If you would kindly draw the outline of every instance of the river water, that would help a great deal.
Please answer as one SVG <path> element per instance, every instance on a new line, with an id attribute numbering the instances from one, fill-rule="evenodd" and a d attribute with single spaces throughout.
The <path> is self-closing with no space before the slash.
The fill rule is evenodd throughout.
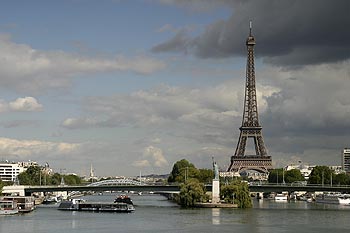
<path id="1" fill-rule="evenodd" d="M 300 233 L 305 232 L 330 233 L 343 233 L 350 232 L 350 207 L 344 206 L 309 203 L 299 201 L 285 203 L 266 200 L 260 201 L 254 200 L 254 208 L 250 209 L 183 209 L 161 196 L 155 195 L 132 196 L 136 211 L 130 214 L 118 213 L 103 213 L 60 211 L 51 206 L 39 206 L 33 213 L 11 216 L 0 216 L 0 233 L 63 233 L 85 233 L 142 232 L 148 233 L 163 232 L 198 232 L 202 233 L 211 232 L 274 233 L 287 232 Z M 115 198 L 113 194 L 87 196 L 83 198 L 98 201 L 111 201 Z"/>

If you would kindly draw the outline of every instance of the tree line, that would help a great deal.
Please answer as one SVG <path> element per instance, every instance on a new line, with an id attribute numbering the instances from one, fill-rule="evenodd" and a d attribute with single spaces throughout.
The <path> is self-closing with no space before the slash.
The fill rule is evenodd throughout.
<path id="1" fill-rule="evenodd" d="M 326 185 L 350 185 L 350 175 L 345 173 L 341 173 L 337 174 L 327 166 L 315 166 L 309 176 L 309 179 L 306 181 L 304 177 L 298 169 L 294 169 L 286 171 L 282 168 L 276 169 L 271 170 L 269 174 L 268 181 L 270 183 L 290 183 L 304 181 L 309 184 Z"/>
<path id="2" fill-rule="evenodd" d="M 27 170 L 21 173 L 17 177 L 20 185 L 57 185 L 61 184 L 62 178 L 66 185 L 78 185 L 82 183 L 82 179 L 78 176 L 70 174 L 71 175 L 64 175 L 57 173 L 51 174 L 47 174 L 43 172 L 42 167 L 38 166 L 30 166 Z"/>

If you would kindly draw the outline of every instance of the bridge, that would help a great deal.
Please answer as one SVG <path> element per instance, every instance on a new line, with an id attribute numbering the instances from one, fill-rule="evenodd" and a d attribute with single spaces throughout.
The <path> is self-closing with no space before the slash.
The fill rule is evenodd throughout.
<path id="1" fill-rule="evenodd" d="M 38 192 L 47 192 L 70 191 L 76 191 L 85 192 L 92 191 L 96 192 L 111 191 L 131 191 L 140 192 L 151 191 L 155 193 L 168 193 L 179 192 L 180 188 L 178 184 L 164 185 L 154 185 L 126 184 L 116 184 L 112 182 L 99 182 L 88 185 L 82 186 L 83 185 L 75 186 L 21 186 L 21 189 L 24 190 L 25 195 L 29 196 L 33 193 Z M 253 184 L 248 186 L 251 192 L 277 192 L 277 193 L 285 191 L 291 192 L 296 191 L 304 191 L 309 192 L 324 191 L 335 192 L 350 193 L 350 186 L 337 186 L 307 185 L 299 185 L 267 184 Z M 212 185 L 205 185 L 207 191 L 212 191 Z M 14 187 L 12 186 L 6 186 L 9 187 Z"/>
<path id="2" fill-rule="evenodd" d="M 25 196 L 30 195 L 35 192 L 47 192 L 70 191 L 76 191 L 85 192 L 92 191 L 96 192 L 111 191 L 137 191 L 135 192 L 151 191 L 156 193 L 169 192 L 176 192 L 180 191 L 179 185 L 100 185 L 98 186 L 88 185 L 86 186 L 28 186 L 24 188 Z M 211 185 L 210 188 L 211 191 Z"/>

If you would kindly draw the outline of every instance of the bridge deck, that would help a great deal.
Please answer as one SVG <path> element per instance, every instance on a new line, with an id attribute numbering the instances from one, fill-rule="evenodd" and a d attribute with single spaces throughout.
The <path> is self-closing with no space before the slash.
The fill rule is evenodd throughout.
<path id="1" fill-rule="evenodd" d="M 26 195 L 29 195 L 34 192 L 44 192 L 67 191 L 82 191 L 80 192 L 89 191 L 94 191 L 98 192 L 107 191 L 139 191 L 168 192 L 176 192 L 180 191 L 179 185 L 104 185 L 102 186 L 34 186 L 24 187 Z M 250 185 L 249 188 L 251 192 L 279 192 L 286 191 L 290 192 L 297 191 L 305 191 L 309 192 L 322 191 L 343 192 L 350 193 L 350 186 L 320 186 L 314 185 L 298 186 L 269 184 L 267 185 Z M 210 185 L 206 185 L 207 191 L 212 191 L 212 186 Z"/>

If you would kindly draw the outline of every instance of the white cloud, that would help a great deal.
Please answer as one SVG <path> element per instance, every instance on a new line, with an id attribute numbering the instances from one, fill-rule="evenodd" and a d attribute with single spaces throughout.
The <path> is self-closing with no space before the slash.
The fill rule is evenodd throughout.
<path id="1" fill-rule="evenodd" d="M 66 118 L 61 125 L 66 128 L 72 129 L 83 128 L 87 128 L 95 126 L 97 122 L 96 121 L 96 120 L 88 118 Z"/>
<path id="2" fill-rule="evenodd" d="M 92 120 L 91 117 L 69 118 L 62 123 L 63 127 L 73 129 L 93 127 L 115 127 L 128 125 L 141 127 L 150 126 L 160 126 L 169 125 L 169 123 L 177 123 L 195 125 L 205 127 L 224 128 L 232 123 L 232 118 L 241 118 L 242 114 L 241 112 L 243 100 L 242 87 L 237 85 L 233 82 L 227 82 L 217 86 L 200 89 L 192 89 L 162 85 L 156 88 L 147 91 L 143 90 L 132 93 L 128 95 L 118 95 L 107 97 L 91 97 L 87 99 L 84 104 L 84 110 L 95 117 Z M 263 86 L 258 92 L 258 100 L 262 111 L 266 109 L 266 98 L 279 90 L 275 88 L 267 86 Z"/>
<path id="3" fill-rule="evenodd" d="M 135 167 L 142 168 L 149 167 L 151 166 L 150 162 L 147 160 L 138 160 L 136 161 L 135 161 L 131 164 Z"/>
<path id="4" fill-rule="evenodd" d="M 169 164 L 165 157 L 164 158 L 163 152 L 160 148 L 149 145 L 148 147 L 144 148 L 143 155 L 143 159 L 134 161 L 132 164 L 135 167 L 142 167 L 144 168 L 153 166 L 154 167 L 158 168 L 167 167 Z"/>
<path id="5" fill-rule="evenodd" d="M 242 119 L 244 90 L 244 82 L 232 80 L 211 87 L 193 88 L 175 87 L 164 85 L 148 90 L 141 90 L 130 94 L 105 97 L 91 97 L 85 100 L 83 107 L 84 112 L 88 117 L 75 118 L 66 127 L 77 129 L 91 127 L 128 127 L 137 132 L 142 132 L 150 136 L 150 140 L 142 146 L 154 144 L 151 139 L 161 137 L 162 139 L 156 146 L 160 148 L 167 148 L 167 161 L 176 161 L 175 157 L 184 156 L 200 160 L 201 155 L 206 157 L 208 153 L 198 152 L 198 148 L 206 147 L 223 149 L 215 151 L 214 155 L 223 156 L 221 161 L 226 160 L 229 164 L 229 155 L 233 153 L 237 142 Z M 257 92 L 260 120 L 262 125 L 265 142 L 268 150 L 277 164 L 282 164 L 278 160 L 289 161 L 288 156 L 299 156 L 305 161 L 322 161 L 322 164 L 333 164 L 334 158 L 325 154 L 332 154 L 338 156 L 340 149 L 347 145 L 350 129 L 350 67 L 350 61 L 340 63 L 306 66 L 297 70 L 287 70 L 280 68 L 266 66 L 264 70 L 259 70 L 257 77 Z M 136 160 L 139 166 L 156 166 L 151 156 Z M 320 152 L 311 148 L 320 148 Z M 85 119 L 95 119 L 90 121 Z"/>
<path id="6" fill-rule="evenodd" d="M 37 50 L 25 44 L 18 44 L 12 41 L 10 36 L 6 35 L 0 35 L 0 74 L 1 78 L 0 82 L 0 86 L 22 91 L 31 92 L 43 91 L 49 88 L 56 88 L 69 86 L 71 82 L 71 78 L 79 74 L 92 74 L 98 72 L 111 72 L 130 71 L 143 74 L 149 74 L 165 67 L 165 63 L 156 59 L 142 55 L 131 58 L 126 57 L 121 55 L 117 55 L 113 57 L 89 57 L 77 54 L 60 51 L 43 51 Z"/>
<path id="7" fill-rule="evenodd" d="M 152 159 L 153 161 L 153 165 L 156 167 L 168 166 L 168 162 L 165 158 L 161 149 L 157 147 L 151 146 L 149 146 L 144 149 L 144 157 L 148 158 L 148 157 Z"/>
<path id="8" fill-rule="evenodd" d="M 36 99 L 32 97 L 26 97 L 22 98 L 19 98 L 14 101 L 9 103 L 9 108 L 14 111 L 38 111 L 42 110 L 42 105 L 38 103 Z"/>
<path id="9" fill-rule="evenodd" d="M 0 99 L 0 112 L 11 112 L 16 111 L 27 112 L 31 112 L 40 111 L 43 109 L 43 105 L 39 103 L 38 102 L 34 97 L 24 97 L 22 98 L 18 98 L 15 100 L 8 103 L 4 100 Z"/>
<path id="10" fill-rule="evenodd" d="M 43 141 L 35 140 L 20 140 L 8 138 L 3 138 L 3 136 L 0 140 L 0 155 L 12 156 L 16 156 L 22 159 L 28 159 L 37 158 L 41 156 L 49 157 L 53 157 L 58 155 L 62 155 L 69 154 L 76 151 L 80 148 L 79 144 L 72 143 L 56 142 Z"/>

